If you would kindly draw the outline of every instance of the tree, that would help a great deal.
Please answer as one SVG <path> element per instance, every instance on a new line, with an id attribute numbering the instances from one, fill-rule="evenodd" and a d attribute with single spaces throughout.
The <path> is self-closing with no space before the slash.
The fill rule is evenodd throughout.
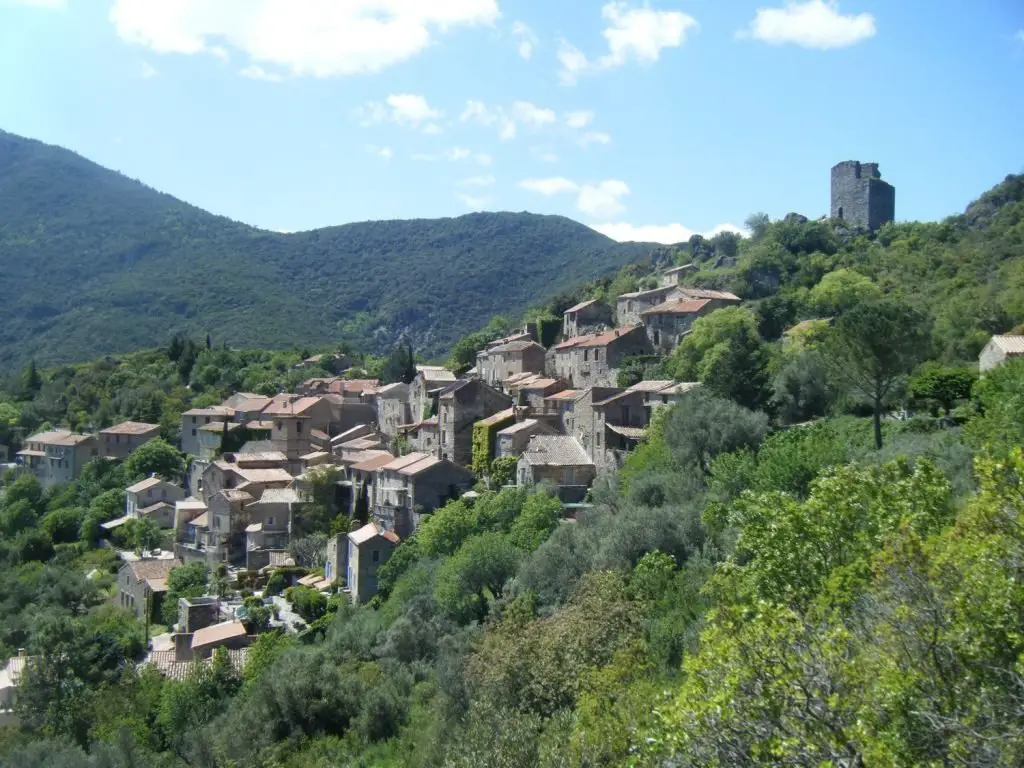
<path id="1" fill-rule="evenodd" d="M 538 492 L 530 495 L 526 500 L 519 514 L 512 523 L 509 538 L 514 545 L 526 552 L 532 552 L 540 546 L 557 527 L 562 516 L 562 505 L 558 498 L 543 492 Z"/>
<path id="2" fill-rule="evenodd" d="M 415 361 L 411 342 L 397 345 L 381 367 L 380 378 L 383 383 L 389 383 L 402 382 L 407 384 L 412 382 L 416 375 Z"/>
<path id="3" fill-rule="evenodd" d="M 767 432 L 768 419 L 765 414 L 749 410 L 731 401 L 716 397 L 698 388 L 686 394 L 682 401 L 668 412 L 663 426 L 665 443 L 678 466 L 696 469 L 704 475 L 710 474 L 712 461 L 719 454 L 736 451 L 744 447 L 757 448 Z"/>
<path id="4" fill-rule="evenodd" d="M 779 417 L 784 424 L 792 424 L 805 421 L 825 415 L 834 399 L 828 379 L 828 366 L 820 353 L 815 350 L 807 350 L 791 359 L 775 376 L 772 386 L 773 391 L 772 404 L 777 408 Z"/>
<path id="5" fill-rule="evenodd" d="M 490 600 L 500 598 L 506 581 L 514 575 L 523 553 L 504 535 L 496 532 L 486 532 L 474 536 L 467 540 L 457 552 L 442 563 L 435 582 L 434 595 L 440 609 L 453 619 L 461 623 L 484 619 L 488 613 Z"/>
<path id="6" fill-rule="evenodd" d="M 161 529 L 151 518 L 139 518 L 130 520 L 124 526 L 123 533 L 126 543 L 138 554 L 155 549 L 160 546 L 162 539 Z"/>
<path id="7" fill-rule="evenodd" d="M 42 387 L 42 379 L 37 369 L 34 359 L 31 359 L 28 363 L 22 373 L 21 382 L 22 391 L 25 395 L 25 399 L 31 399 L 38 394 Z"/>
<path id="8" fill-rule="evenodd" d="M 494 459 L 491 463 L 489 476 L 492 487 L 501 489 L 500 488 L 511 485 L 515 482 L 518 458 L 509 456 L 511 457 L 499 457 Z"/>
<path id="9" fill-rule="evenodd" d="M 839 315 L 862 303 L 875 301 L 882 297 L 882 292 L 870 279 L 851 269 L 844 268 L 826 274 L 810 293 L 810 301 L 816 312 L 823 316 L 832 316 Z"/>
<path id="10" fill-rule="evenodd" d="M 947 414 L 951 411 L 957 402 L 969 399 L 974 385 L 979 378 L 975 369 L 963 367 L 959 368 L 942 367 L 936 364 L 927 364 L 911 380 L 908 387 L 908 395 L 914 399 L 935 401 Z"/>
<path id="11" fill-rule="evenodd" d="M 851 389 L 869 399 L 872 407 L 876 449 L 882 449 L 881 415 L 887 398 L 900 378 L 907 375 L 928 353 L 928 330 L 926 320 L 919 312 L 900 302 L 888 298 L 875 301 L 860 303 L 838 319 L 825 340 L 824 354 L 835 372 Z"/>
<path id="12" fill-rule="evenodd" d="M 166 480 L 177 481 L 183 477 L 185 472 L 185 464 L 182 454 L 160 437 L 143 445 L 137 449 L 125 460 L 124 464 L 126 477 L 131 481 L 147 477 L 154 474 Z"/>
<path id="13" fill-rule="evenodd" d="M 299 585 L 291 588 L 287 594 L 294 610 L 307 624 L 315 621 L 324 615 L 327 611 L 327 598 L 320 592 L 311 588 Z"/>
<path id="14" fill-rule="evenodd" d="M 182 597 L 190 598 L 203 596 L 206 592 L 208 575 L 208 571 L 205 565 L 200 562 L 173 568 L 168 575 L 167 591 L 163 604 L 163 622 L 168 626 L 172 626 L 178 621 L 178 600 Z"/>

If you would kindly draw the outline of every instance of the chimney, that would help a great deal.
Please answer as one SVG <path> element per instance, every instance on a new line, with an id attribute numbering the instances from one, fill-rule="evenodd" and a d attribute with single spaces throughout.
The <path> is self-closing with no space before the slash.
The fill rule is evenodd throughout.
<path id="1" fill-rule="evenodd" d="M 174 643 L 175 661 L 192 661 L 193 655 L 191 644 L 193 637 L 193 633 L 188 633 L 180 632 L 174 634 L 172 638 Z"/>

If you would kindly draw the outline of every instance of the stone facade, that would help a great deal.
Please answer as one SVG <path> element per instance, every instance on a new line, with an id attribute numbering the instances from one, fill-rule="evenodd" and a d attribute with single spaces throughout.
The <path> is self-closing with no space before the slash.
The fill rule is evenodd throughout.
<path id="1" fill-rule="evenodd" d="M 43 489 L 70 482 L 77 478 L 86 464 L 94 458 L 100 455 L 101 449 L 95 435 L 76 434 L 66 430 L 53 430 L 32 435 L 25 439 L 24 448 L 17 454 L 23 465 L 38 478 Z"/>
<path id="2" fill-rule="evenodd" d="M 881 179 L 877 163 L 862 163 L 855 161 L 843 161 L 831 169 L 831 218 L 874 231 L 884 224 L 895 220 L 895 188 Z"/>
<path id="3" fill-rule="evenodd" d="M 563 313 L 563 325 L 562 336 L 564 340 L 587 334 L 609 327 L 613 324 L 612 310 L 605 302 L 597 300 L 590 300 L 578 304 L 570 308 Z"/>
<path id="4" fill-rule="evenodd" d="M 439 421 L 438 444 L 434 453 L 438 458 L 451 460 L 463 467 L 472 464 L 472 441 L 474 424 L 489 416 L 507 409 L 513 404 L 512 399 L 479 380 L 468 380 L 455 384 L 439 397 L 438 417 Z"/>
<path id="5" fill-rule="evenodd" d="M 99 431 L 99 437 L 103 454 L 108 457 L 124 459 L 142 445 L 158 437 L 160 433 L 160 425 L 127 421 Z"/>
<path id="6" fill-rule="evenodd" d="M 473 481 L 472 473 L 450 461 L 440 459 L 422 452 L 415 452 L 399 458 L 379 468 L 376 473 L 373 492 L 374 518 L 385 528 L 406 539 L 417 526 L 422 515 L 428 514 L 469 489 Z"/>
<path id="7" fill-rule="evenodd" d="M 725 302 L 707 299 L 684 299 L 679 301 L 667 302 L 647 310 L 642 315 L 646 333 L 654 351 L 662 355 L 671 353 L 690 331 L 695 320 L 721 306 Z"/>
<path id="8" fill-rule="evenodd" d="M 1004 336 L 993 336 L 979 355 L 979 370 L 983 373 L 1002 364 L 1009 358 L 1017 358 L 1024 357 L 1024 336 L 1002 335 Z"/>
<path id="9" fill-rule="evenodd" d="M 378 429 L 389 438 L 395 438 L 400 432 L 400 428 L 412 422 L 409 386 L 403 383 L 395 383 L 382 388 L 378 391 L 376 399 Z"/>
<path id="10" fill-rule="evenodd" d="M 500 387 L 512 376 L 527 373 L 544 373 L 545 349 L 533 340 L 522 339 L 482 350 L 477 356 L 477 377 L 492 387 Z"/>
<path id="11" fill-rule="evenodd" d="M 619 367 L 626 358 L 650 353 L 652 348 L 643 326 L 633 326 L 567 340 L 555 346 L 555 376 L 569 382 L 573 388 L 585 388 L 595 386 L 615 386 Z"/>
<path id="12" fill-rule="evenodd" d="M 394 532 L 380 528 L 374 522 L 347 534 L 348 548 L 346 570 L 346 583 L 353 603 L 357 605 L 369 601 L 377 592 L 376 572 L 389 558 L 401 540 Z"/>
<path id="13" fill-rule="evenodd" d="M 618 326 L 633 326 L 641 323 L 643 312 L 665 302 L 674 301 L 686 298 L 676 285 L 669 285 L 651 289 L 624 294 L 616 298 L 616 319 Z"/>

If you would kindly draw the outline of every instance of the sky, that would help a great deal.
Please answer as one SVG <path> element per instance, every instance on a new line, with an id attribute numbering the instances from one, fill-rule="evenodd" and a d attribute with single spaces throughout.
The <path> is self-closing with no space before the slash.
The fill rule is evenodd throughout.
<path id="1" fill-rule="evenodd" d="M 68 148 L 204 209 L 270 230 L 297 231 L 361 220 L 453 216 L 483 209 L 567 215 L 619 240 L 679 242 L 693 234 L 740 228 L 750 213 L 824 215 L 829 209 L 829 168 L 843 159 L 879 163 L 883 178 L 896 186 L 898 220 L 936 220 L 956 212 L 1008 174 L 1024 172 L 1024 3 L 1020 0 L 446 0 L 0 0 L 0 129 Z"/>

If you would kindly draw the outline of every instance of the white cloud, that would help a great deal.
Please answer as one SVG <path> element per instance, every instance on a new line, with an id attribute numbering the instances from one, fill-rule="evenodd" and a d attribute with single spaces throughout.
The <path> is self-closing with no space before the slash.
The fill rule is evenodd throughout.
<path id="1" fill-rule="evenodd" d="M 609 218 L 625 210 L 625 206 L 621 205 L 620 198 L 630 193 L 630 189 L 625 182 L 617 180 L 606 180 L 594 185 L 585 185 L 581 187 L 577 201 L 577 207 L 581 212 L 596 218 Z"/>
<path id="2" fill-rule="evenodd" d="M 391 160 L 394 155 L 393 149 L 389 146 L 379 147 L 369 144 L 365 147 L 367 152 L 375 155 L 385 160 Z"/>
<path id="3" fill-rule="evenodd" d="M 555 123 L 557 119 L 554 111 L 550 109 L 538 107 L 529 102 L 521 101 L 515 101 L 512 106 L 512 118 L 522 123 L 535 127 L 539 127 Z"/>
<path id="4" fill-rule="evenodd" d="M 774 45 L 794 44 L 802 47 L 823 50 L 848 47 L 876 35 L 875 17 L 868 13 L 841 15 L 838 4 L 833 0 L 806 0 L 806 2 L 791 1 L 781 8 L 760 8 L 748 28 L 737 33 L 739 38 L 751 38 Z"/>
<path id="5" fill-rule="evenodd" d="M 482 175 L 465 178 L 457 182 L 459 186 L 480 187 L 493 186 L 496 182 L 494 175 Z"/>
<path id="6" fill-rule="evenodd" d="M 391 109 L 392 118 L 395 122 L 416 124 L 424 121 L 438 119 L 442 113 L 432 108 L 423 95 L 407 94 L 392 94 L 387 97 L 386 102 Z"/>
<path id="7" fill-rule="evenodd" d="M 6 0 L 6 3 L 0 2 L 0 5 L 8 4 L 9 5 L 24 6 L 49 10 L 65 10 L 67 6 L 66 0 Z"/>
<path id="8" fill-rule="evenodd" d="M 143 61 L 140 73 L 142 78 L 147 79 L 154 77 L 158 75 L 158 71 L 151 65 L 147 62 Z"/>
<path id="9" fill-rule="evenodd" d="M 487 207 L 491 203 L 491 198 L 485 196 L 481 197 L 472 196 L 467 194 L 459 194 L 458 197 L 468 208 L 479 211 Z"/>
<path id="10" fill-rule="evenodd" d="M 352 111 L 353 117 L 364 127 L 390 122 L 419 129 L 429 135 L 442 133 L 442 127 L 433 121 L 443 117 L 441 110 L 433 109 L 423 95 L 403 93 L 389 95 L 383 103 L 370 101 Z"/>
<path id="11" fill-rule="evenodd" d="M 525 59 L 530 59 L 534 49 L 540 41 L 529 26 L 522 22 L 517 21 L 512 24 L 512 35 L 518 43 L 517 50 L 520 56 Z"/>
<path id="12" fill-rule="evenodd" d="M 527 179 L 520 181 L 519 186 L 524 189 L 550 197 L 561 194 L 572 193 L 576 195 L 576 207 L 580 212 L 595 218 L 610 218 L 626 209 L 619 200 L 630 193 L 629 185 L 619 180 L 606 180 L 591 184 L 580 184 L 564 177 L 551 177 L 540 179 Z"/>
<path id="13" fill-rule="evenodd" d="M 266 71 L 263 67 L 254 64 L 243 68 L 239 71 L 239 75 L 246 78 L 268 82 L 281 82 L 283 78 L 279 74 Z"/>
<path id="14" fill-rule="evenodd" d="M 579 139 L 579 144 L 584 148 L 593 144 L 597 144 L 606 145 L 611 143 L 611 136 L 607 133 L 595 131 L 591 131 L 586 133 Z"/>
<path id="15" fill-rule="evenodd" d="M 169 0 L 114 0 L 109 16 L 119 36 L 127 42 L 150 48 L 158 52 L 187 54 L 210 53 L 214 47 L 230 47 L 246 53 L 253 63 L 277 65 L 295 76 L 327 77 L 378 71 L 417 55 L 430 45 L 436 36 L 459 26 L 492 25 L 500 16 L 497 0 L 347 0 L 338 3 L 325 0 Z M 55 0 L 31 0 L 35 4 L 54 5 Z"/>
<path id="16" fill-rule="evenodd" d="M 515 138 L 517 134 L 517 126 L 514 120 L 506 117 L 502 117 L 501 122 L 501 127 L 499 135 L 500 140 L 505 141 L 511 140 Z"/>
<path id="17" fill-rule="evenodd" d="M 538 158 L 541 162 L 550 163 L 558 162 L 558 156 L 547 148 L 540 146 L 530 147 L 530 153 Z"/>
<path id="18" fill-rule="evenodd" d="M 664 244 L 674 244 L 688 241 L 695 233 L 709 238 L 726 231 L 734 232 L 743 236 L 745 232 L 740 228 L 731 224 L 720 225 L 708 232 L 697 232 L 677 223 L 673 223 L 665 225 L 635 225 L 624 222 L 593 225 L 593 229 L 619 242 L 650 242 Z"/>
<path id="19" fill-rule="evenodd" d="M 469 159 L 472 154 L 471 150 L 459 147 L 455 147 L 444 150 L 443 154 L 446 159 L 452 162 L 457 162 Z"/>
<path id="20" fill-rule="evenodd" d="M 214 46 L 209 49 L 209 53 L 223 62 L 227 63 L 230 59 L 230 54 L 223 46 Z"/>
<path id="21" fill-rule="evenodd" d="M 552 196 L 558 194 L 569 192 L 575 192 L 579 190 L 579 185 L 575 182 L 563 177 L 551 177 L 542 179 L 526 179 L 519 182 L 521 188 L 547 196 Z"/>
<path id="22" fill-rule="evenodd" d="M 493 158 L 489 154 L 483 153 L 476 153 L 474 157 L 475 162 L 480 165 L 485 167 L 489 167 L 493 163 Z"/>
<path id="23" fill-rule="evenodd" d="M 680 11 L 659 11 L 651 9 L 646 3 L 640 7 L 630 7 L 626 2 L 609 2 L 602 7 L 601 16 L 609 24 L 602 32 L 608 46 L 608 53 L 591 62 L 579 48 L 566 41 L 561 41 L 557 57 L 561 65 L 560 78 L 564 84 L 573 84 L 581 74 L 616 68 L 632 60 L 647 65 L 659 60 L 662 50 L 681 47 L 686 41 L 687 32 L 698 27 L 696 19 Z"/>
<path id="24" fill-rule="evenodd" d="M 494 123 L 500 118 L 496 111 L 489 109 L 486 104 L 482 102 L 474 100 L 467 100 L 466 106 L 459 118 L 461 122 L 472 121 L 484 125 L 490 125 Z"/>
<path id="25" fill-rule="evenodd" d="M 564 117 L 565 124 L 569 127 L 575 129 L 581 129 L 586 127 L 594 120 L 594 112 L 582 110 L 567 113 Z"/>
<path id="26" fill-rule="evenodd" d="M 410 156 L 412 160 L 418 162 L 433 162 L 436 160 L 436 156 L 432 154 L 422 153 L 414 153 Z"/>

